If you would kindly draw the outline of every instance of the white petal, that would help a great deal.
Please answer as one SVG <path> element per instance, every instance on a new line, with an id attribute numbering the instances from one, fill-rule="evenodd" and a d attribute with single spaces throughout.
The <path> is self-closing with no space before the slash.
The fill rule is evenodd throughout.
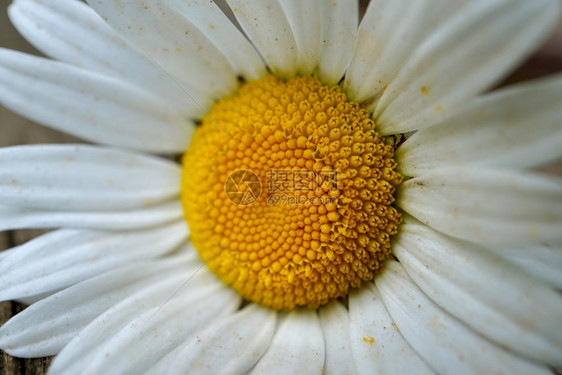
<path id="1" fill-rule="evenodd" d="M 70 228 L 95 229 L 112 231 L 117 230 L 132 230 L 162 225 L 183 217 L 183 210 L 179 199 L 167 203 L 131 210 L 102 212 L 80 211 L 42 210 L 0 205 L 0 231 L 16 229 L 47 228 L 57 228 L 61 227 Z"/>
<path id="2" fill-rule="evenodd" d="M 286 78 L 291 78 L 297 73 L 299 58 L 299 51 L 289 23 L 285 14 L 278 0 L 265 0 L 255 1 L 233 0 L 227 0 L 227 1 L 238 21 L 269 67 L 274 74 Z"/>
<path id="3" fill-rule="evenodd" d="M 481 334 L 501 346 L 538 362 L 561 365 L 562 341 L 562 297 L 540 281 L 524 273 L 499 256 L 479 247 L 441 235 L 425 226 L 411 225 L 403 225 L 393 248 L 394 253 L 410 276 L 425 294 L 444 309 Z"/>
<path id="4" fill-rule="evenodd" d="M 471 374 L 481 373 L 490 374 L 550 374 L 548 368 L 529 362 L 490 343 L 439 308 L 415 285 L 398 262 L 390 261 L 385 266 L 385 271 L 376 280 L 376 286 L 382 297 L 386 307 L 400 332 L 417 353 L 438 373 Z"/>
<path id="5" fill-rule="evenodd" d="M 562 155 L 562 127 L 560 123 L 562 108 L 560 101 L 562 94 L 562 75 L 555 79 L 551 79 L 516 86 L 479 98 L 471 103 L 457 115 L 437 125 L 422 129 L 409 138 L 397 151 L 395 155 L 401 173 L 410 176 L 418 176 L 437 168 L 473 164 L 500 167 L 526 168 L 536 166 L 554 160 Z"/>
<path id="6" fill-rule="evenodd" d="M 532 275 L 544 281 L 554 288 L 562 290 L 562 247 L 552 248 L 542 246 L 538 246 L 531 248 L 494 248 L 488 249 L 503 256 L 517 265 Z"/>
<path id="7" fill-rule="evenodd" d="M 214 1 L 181 1 L 173 4 L 181 14 L 201 30 L 213 43 L 228 60 L 235 72 L 243 77 L 248 81 L 260 78 L 267 74 L 266 68 L 264 63 L 256 50 L 249 41 L 226 16 Z"/>
<path id="8" fill-rule="evenodd" d="M 210 100 L 220 98 L 233 92 L 237 87 L 236 75 L 226 58 L 204 33 L 178 11 L 174 1 L 169 0 L 146 3 L 135 1 L 120 2 L 116 0 L 104 1 L 88 0 L 89 5 L 111 26 L 135 46 L 142 51 L 174 78 L 180 85 L 203 109 L 210 105 Z"/>
<path id="9" fill-rule="evenodd" d="M 245 374 L 259 359 L 268 348 L 274 334 L 277 317 L 277 312 L 273 310 L 264 308 L 255 304 L 251 304 L 236 314 L 219 319 L 204 330 L 191 336 L 181 345 L 176 348 L 153 367 L 149 368 L 148 373 L 169 375 L 176 374 L 181 375 L 189 373 L 217 375 L 222 374 Z"/>
<path id="10" fill-rule="evenodd" d="M 5 259 L 0 264 L 0 300 L 18 299 L 57 291 L 111 269 L 128 264 L 158 257 L 175 249 L 186 240 L 189 233 L 186 222 L 182 220 L 171 224 L 153 229 L 130 232 L 107 232 L 84 230 L 64 229 L 48 233 L 19 246 Z"/>
<path id="11" fill-rule="evenodd" d="M 319 310 L 319 316 L 323 331 L 326 351 L 323 374 L 328 375 L 336 375 L 343 374 L 350 375 L 357 374 L 354 361 L 350 360 L 352 356 L 350 344 L 350 333 L 349 329 L 350 319 L 347 309 L 338 301 L 333 301 Z"/>
<path id="12" fill-rule="evenodd" d="M 562 184 L 559 179 L 510 171 L 467 168 L 442 169 L 404 182 L 398 188 L 397 202 L 400 207 L 424 223 L 446 234 L 488 246 L 519 247 L 538 244 L 551 245 L 562 244 Z"/>
<path id="13" fill-rule="evenodd" d="M 52 291 L 54 292 L 49 292 L 32 296 L 19 298 L 14 299 L 15 302 L 26 305 L 31 305 L 43 299 L 44 299 L 57 292 L 58 291 Z"/>
<path id="14" fill-rule="evenodd" d="M 405 212 L 402 212 L 401 215 L 402 224 L 422 224 L 421 222 L 412 216 Z"/>
<path id="15" fill-rule="evenodd" d="M 101 211 L 133 209 L 166 202 L 179 196 L 181 169 L 177 164 L 163 159 L 110 149 L 81 145 L 27 145 L 9 147 L 0 149 L 0 204 L 11 206 L 42 209 L 80 211 L 84 210 Z"/>
<path id="16" fill-rule="evenodd" d="M 0 253 L 0 262 L 13 252 L 12 249 L 8 249 L 4 250 L 1 250 Z"/>
<path id="17" fill-rule="evenodd" d="M 82 373 L 100 374 L 104 373 L 137 374 L 146 369 L 164 356 L 195 330 L 204 326 L 214 319 L 232 313 L 239 304 L 240 299 L 233 291 L 217 280 L 208 279 L 209 285 L 199 281 L 193 284 L 200 277 L 208 278 L 209 274 L 205 270 L 201 270 L 192 281 L 191 285 L 178 289 L 187 278 L 186 274 L 169 283 L 160 283 L 158 288 L 152 287 L 129 298 L 105 312 L 83 329 L 57 356 L 50 369 L 52 374 Z"/>
<path id="18" fill-rule="evenodd" d="M 322 32 L 320 48 L 320 61 L 318 73 L 320 78 L 324 84 L 331 85 L 337 84 L 341 79 L 345 72 L 352 57 L 355 46 L 359 17 L 358 4 L 358 0 L 343 0 L 333 1 L 321 0 L 321 5 L 319 10 L 322 23 Z"/>
<path id="19" fill-rule="evenodd" d="M 371 0 L 359 27 L 355 52 L 348 68 L 344 82 L 344 88 L 352 100 L 359 102 L 365 101 L 381 91 L 390 82 L 412 55 L 418 46 L 431 34 L 437 32 L 440 24 L 454 12 L 458 12 L 461 5 L 458 1 L 442 0 L 419 0 L 414 2 L 407 0 Z"/>
<path id="20" fill-rule="evenodd" d="M 279 0 L 280 4 L 283 9 L 289 23 L 295 39 L 298 50 L 298 72 L 303 75 L 308 75 L 314 72 L 318 66 L 319 60 L 322 22 L 320 13 L 318 9 L 321 5 L 321 0 L 309 0 L 305 1 L 299 0 Z"/>
<path id="21" fill-rule="evenodd" d="M 50 57 L 90 70 L 102 73 L 126 81 L 155 94 L 174 106 L 182 114 L 196 116 L 201 110 L 162 69 L 136 50 L 111 28 L 89 7 L 80 1 L 72 0 L 44 0 L 40 2 L 32 0 L 15 0 L 8 9 L 11 21 L 22 35 L 37 48 Z"/>
<path id="22" fill-rule="evenodd" d="M 322 330 L 316 311 L 306 310 L 296 310 L 290 312 L 280 324 L 271 344 L 263 356 L 251 372 L 251 374 L 267 374 L 278 373 L 281 368 L 283 372 L 289 374 L 318 374 L 322 372 L 324 362 L 325 354 L 324 340 Z"/>
<path id="23" fill-rule="evenodd" d="M 377 290 L 366 286 L 361 289 L 350 294 L 349 299 L 351 348 L 353 352 L 353 357 L 359 374 L 433 374 L 433 372 L 404 339 L 389 315 Z"/>
<path id="24" fill-rule="evenodd" d="M 69 65 L 0 48 L 0 103 L 19 114 L 39 123 L 94 142 L 155 152 L 184 152 L 188 145 L 194 128 L 193 123 L 160 99 L 135 86 L 106 75 L 89 71 Z"/>
<path id="25" fill-rule="evenodd" d="M 189 256 L 175 257 L 157 261 L 149 261 L 109 271 L 100 275 L 72 286 L 62 291 L 52 295 L 30 306 L 4 324 L 0 329 L 0 348 L 15 356 L 22 357 L 42 357 L 56 354 L 76 336 L 79 331 L 105 311 L 129 296 L 140 293 L 149 301 L 153 296 L 145 289 L 156 288 L 160 291 L 160 282 L 168 283 L 173 282 L 177 286 L 177 281 L 180 276 L 195 272 L 200 262 L 195 260 L 196 256 L 192 250 Z"/>
<path id="26" fill-rule="evenodd" d="M 558 0 L 476 0 L 469 2 L 451 18 L 444 23 L 420 45 L 397 75 L 388 86 L 373 110 L 373 117 L 377 123 L 382 134 L 405 132 L 425 127 L 445 118 L 455 111 L 460 104 L 489 88 L 512 69 L 540 43 L 557 22 L 561 7 Z"/>

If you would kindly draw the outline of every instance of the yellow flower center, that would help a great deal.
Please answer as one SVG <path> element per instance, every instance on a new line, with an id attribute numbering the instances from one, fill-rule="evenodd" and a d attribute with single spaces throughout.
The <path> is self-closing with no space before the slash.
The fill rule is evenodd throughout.
<path id="1" fill-rule="evenodd" d="M 392 206 L 394 189 L 403 179 L 394 169 L 393 146 L 377 133 L 368 112 L 346 98 L 339 87 L 327 87 L 311 77 L 299 77 L 285 81 L 270 76 L 246 84 L 234 95 L 220 100 L 202 120 L 183 159 L 182 200 L 186 219 L 190 226 L 192 242 L 209 269 L 246 299 L 278 310 L 288 310 L 298 307 L 316 308 L 332 299 L 346 296 L 350 288 L 358 287 L 367 281 L 372 280 L 390 254 L 390 237 L 397 232 L 401 214 Z"/>

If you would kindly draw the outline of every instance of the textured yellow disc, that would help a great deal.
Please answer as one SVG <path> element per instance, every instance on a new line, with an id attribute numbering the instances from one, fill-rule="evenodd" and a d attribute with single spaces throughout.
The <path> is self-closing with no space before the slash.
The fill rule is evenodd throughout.
<path id="1" fill-rule="evenodd" d="M 393 148 L 377 132 L 368 112 L 346 98 L 339 87 L 326 87 L 312 77 L 298 77 L 285 82 L 271 76 L 246 84 L 234 95 L 219 101 L 205 117 L 193 136 L 192 142 L 183 159 L 182 202 L 194 245 L 210 270 L 247 300 L 280 310 L 288 310 L 298 307 L 316 308 L 334 298 L 345 297 L 351 287 L 357 287 L 372 279 L 390 253 L 390 237 L 397 232 L 400 215 L 392 205 L 395 187 L 401 182 L 401 176 L 394 171 Z"/>

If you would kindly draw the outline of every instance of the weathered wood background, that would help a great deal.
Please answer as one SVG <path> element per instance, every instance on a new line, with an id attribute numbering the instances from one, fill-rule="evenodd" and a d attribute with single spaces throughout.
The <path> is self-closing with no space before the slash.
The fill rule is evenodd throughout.
<path id="1" fill-rule="evenodd" d="M 27 120 L 0 106 L 0 147 L 12 145 L 46 143 L 63 143 L 82 142 L 77 139 L 59 132 L 43 127 Z M 506 82 L 513 82 L 541 76 L 555 72 L 562 71 L 562 25 L 543 48 L 520 69 L 507 79 Z M 0 374 L 10 375 L 31 374 L 45 374 L 52 358 L 28 359 L 21 359 L 12 357 L 0 350 Z M 10 23 L 6 14 L 7 1 L 0 0 L 0 47 L 9 48 L 35 54 L 40 54 L 21 37 L 17 33 Z M 0 232 L 0 251 L 21 244 L 43 232 L 38 230 L 23 230 L 19 231 Z M 13 302 L 0 302 L 0 325 L 7 321 L 10 317 L 23 310 L 26 306 Z M 562 174 L 562 163 L 558 162 L 541 169 L 550 173 Z"/>

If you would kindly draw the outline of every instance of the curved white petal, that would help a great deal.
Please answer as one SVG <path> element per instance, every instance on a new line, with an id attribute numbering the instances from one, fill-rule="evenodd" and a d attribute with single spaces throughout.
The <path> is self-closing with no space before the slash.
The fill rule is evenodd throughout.
<path id="1" fill-rule="evenodd" d="M 318 70 L 319 77 L 324 84 L 331 85 L 335 85 L 341 80 L 352 57 L 355 46 L 359 19 L 358 0 L 339 0 L 335 1 L 321 0 L 319 10 L 322 24 L 322 28 L 320 50 L 320 60 Z"/>
<path id="2" fill-rule="evenodd" d="M 56 290 L 54 291 L 40 294 L 27 297 L 18 298 L 14 299 L 15 302 L 26 305 L 31 305 L 43 299 L 44 299 L 57 292 Z"/>
<path id="3" fill-rule="evenodd" d="M 494 374 L 502 373 L 509 374 L 550 374 L 549 369 L 523 359 L 492 344 L 468 328 L 435 305 L 414 283 L 408 276 L 401 265 L 395 261 L 389 261 L 385 266 L 385 272 L 377 277 L 375 285 L 380 293 L 386 307 L 401 333 L 406 340 L 429 365 L 438 373 L 471 374 L 479 373 Z"/>
<path id="4" fill-rule="evenodd" d="M 226 16 L 214 1 L 182 1 L 170 3 L 178 10 L 182 16 L 186 18 L 202 31 L 213 43 L 228 60 L 236 73 L 248 80 L 258 79 L 267 74 L 266 68 L 264 63 L 256 50 L 249 41 Z"/>
<path id="5" fill-rule="evenodd" d="M 219 319 L 211 324 L 206 329 L 191 336 L 181 345 L 175 349 L 155 365 L 149 369 L 148 373 L 172 375 L 173 374 L 182 375 L 188 373 L 216 375 L 223 374 L 244 374 L 253 367 L 269 346 L 276 329 L 277 312 L 255 304 L 251 304 L 236 314 Z"/>
<path id="6" fill-rule="evenodd" d="M 239 297 L 230 289 L 224 285 L 203 268 L 187 285 L 183 285 L 190 275 L 182 275 L 174 280 L 151 287 L 132 296 L 111 308 L 89 324 L 61 351 L 52 364 L 50 370 L 51 374 L 82 373 L 105 373 L 136 374 L 147 369 L 179 344 L 190 334 L 218 317 L 232 313 L 240 303 Z"/>
<path id="7" fill-rule="evenodd" d="M 178 111 L 187 115 L 196 116 L 201 110 L 178 86 L 164 71 L 136 50 L 111 28 L 89 7 L 79 0 L 44 0 L 40 2 L 32 0 L 15 0 L 8 9 L 11 21 L 22 35 L 37 48 L 50 57 L 84 68 L 105 74 L 134 84 L 139 87 L 155 94 L 169 103 Z"/>
<path id="8" fill-rule="evenodd" d="M 365 286 L 361 289 L 350 294 L 349 299 L 351 348 L 353 352 L 353 357 L 359 374 L 433 374 L 433 372 L 404 339 L 386 310 L 379 294 L 376 289 Z"/>
<path id="9" fill-rule="evenodd" d="M 501 346 L 538 362 L 561 365 L 562 341 L 562 297 L 540 281 L 528 275 L 497 255 L 471 244 L 449 238 L 424 226 L 416 225 L 402 225 L 393 248 L 394 253 L 410 276 L 425 294 L 444 309 L 485 337 Z"/>
<path id="10" fill-rule="evenodd" d="M 350 318 L 347 310 L 339 301 L 333 301 L 319 310 L 319 315 L 324 337 L 326 351 L 323 372 L 324 375 L 337 375 L 341 374 L 352 375 L 357 374 L 356 366 L 352 358 L 352 353 L 350 344 Z"/>
<path id="11" fill-rule="evenodd" d="M 562 290 L 562 247 L 556 247 L 552 248 L 544 246 L 538 246 L 531 248 L 490 248 L 489 250 L 501 255 L 523 269 L 530 274 L 544 281 L 552 287 L 556 289 Z"/>
<path id="12" fill-rule="evenodd" d="M 154 288 L 161 289 L 160 282 L 177 285 L 178 278 L 194 272 L 200 264 L 195 254 L 192 250 L 184 256 L 154 261 L 148 261 L 112 270 L 72 286 L 35 303 L 13 317 L 0 328 L 0 348 L 17 357 L 39 357 L 55 355 L 77 335 L 82 329 L 106 310 L 132 295 L 142 294 L 148 302 L 154 296 L 148 291 Z"/>
<path id="13" fill-rule="evenodd" d="M 194 128 L 193 123 L 156 96 L 148 93 L 138 87 L 112 77 L 62 63 L 0 48 L 0 103 L 17 113 L 39 123 L 94 142 L 154 152 L 184 152 L 188 145 Z"/>
<path id="14" fill-rule="evenodd" d="M 15 248 L 11 254 L 0 262 L 0 300 L 9 300 L 23 298 L 57 291 L 111 269 L 137 262 L 158 257 L 175 249 L 187 239 L 189 233 L 186 222 L 182 220 L 162 227 L 131 232 L 108 232 L 85 230 L 63 229 L 45 234 Z"/>
<path id="15" fill-rule="evenodd" d="M 279 0 L 280 4 L 283 9 L 289 23 L 295 39 L 298 50 L 298 72 L 303 75 L 308 75 L 314 72 L 318 66 L 319 60 L 322 25 L 319 9 L 323 0 Z"/>
<path id="16" fill-rule="evenodd" d="M 124 2 L 115 0 L 106 1 L 88 0 L 89 5 L 111 26 L 135 46 L 142 51 L 176 80 L 185 91 L 200 107 L 205 108 L 211 104 L 210 100 L 220 98 L 233 92 L 237 87 L 236 74 L 226 58 L 214 44 L 191 22 L 181 14 L 174 2 L 169 0 L 146 3 L 135 1 L 128 1 Z"/>
<path id="17" fill-rule="evenodd" d="M 299 50 L 290 25 L 285 13 L 278 0 L 264 0 L 256 1 L 234 0 L 227 0 L 236 18 L 271 70 L 275 75 L 287 78 L 291 78 L 297 73 L 299 60 Z"/>
<path id="18" fill-rule="evenodd" d="M 539 82 L 519 85 L 484 96 L 467 105 L 465 109 L 451 118 L 437 125 L 422 129 L 410 137 L 394 154 L 401 173 L 410 176 L 418 176 L 435 169 L 452 166 L 459 167 L 470 164 L 499 167 L 526 168 L 536 166 L 554 160 L 562 155 L 562 107 L 559 102 L 562 95 L 562 75 L 554 79 L 550 78 Z"/>
<path id="19" fill-rule="evenodd" d="M 347 70 L 344 82 L 344 89 L 353 101 L 362 102 L 381 92 L 392 80 L 412 55 L 416 49 L 429 35 L 439 32 L 439 26 L 454 12 L 461 12 L 461 3 L 457 1 L 443 0 L 419 0 L 414 2 L 407 0 L 371 0 L 359 27 L 357 43 L 353 57 Z"/>
<path id="20" fill-rule="evenodd" d="M 0 205 L 0 231 L 17 229 L 48 228 L 57 228 L 62 227 L 113 231 L 118 230 L 132 230 L 162 225 L 183 217 L 183 210 L 179 199 L 167 203 L 130 210 L 100 212 L 84 211 L 42 210 Z"/>
<path id="21" fill-rule="evenodd" d="M 138 208 L 166 202 L 179 196 L 181 173 L 180 166 L 164 159 L 111 149 L 82 145 L 25 145 L 8 147 L 0 149 L 0 204 L 19 207 L 56 210 L 83 211 L 112 211 Z"/>
<path id="22" fill-rule="evenodd" d="M 7 249 L 5 250 L 0 250 L 0 262 L 2 262 L 6 257 L 12 253 L 11 249 Z"/>
<path id="23" fill-rule="evenodd" d="M 324 339 L 320 322 L 316 311 L 306 310 L 295 310 L 288 313 L 278 326 L 277 331 L 268 349 L 250 373 L 253 374 L 270 374 L 279 372 L 282 368 L 284 373 L 291 374 L 301 373 L 306 374 L 317 374 L 322 372 L 325 355 Z"/>
<path id="24" fill-rule="evenodd" d="M 558 245 L 562 243 L 562 184 L 558 178 L 508 171 L 466 167 L 460 168 L 441 169 L 422 176 L 411 179 L 398 186 L 397 204 L 404 210 L 424 223 L 442 232 L 455 237 L 489 246 L 510 247 L 532 246 L 537 244 Z"/>
<path id="25" fill-rule="evenodd" d="M 558 21 L 561 5 L 557 0 L 477 0 L 466 2 L 466 6 L 440 26 L 437 32 L 430 35 L 417 49 L 385 90 L 380 99 L 372 109 L 373 117 L 383 135 L 411 131 L 431 125 L 451 115 L 459 105 L 493 85 L 512 69 L 539 44 Z"/>

